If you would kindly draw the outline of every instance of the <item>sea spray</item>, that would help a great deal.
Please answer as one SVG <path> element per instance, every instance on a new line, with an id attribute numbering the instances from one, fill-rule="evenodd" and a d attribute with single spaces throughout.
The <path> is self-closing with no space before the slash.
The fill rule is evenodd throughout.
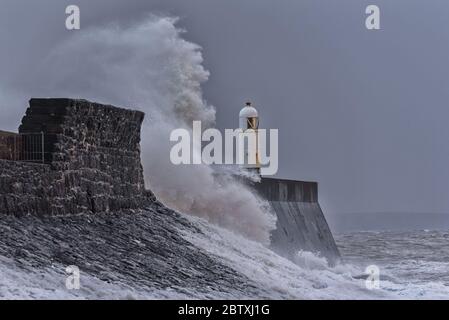
<path id="1" fill-rule="evenodd" d="M 205 129 L 215 125 L 215 108 L 204 101 L 201 86 L 209 77 L 209 73 L 202 65 L 203 59 L 200 46 L 182 39 L 183 30 L 176 27 L 177 18 L 152 16 L 126 29 L 115 24 L 100 28 L 82 29 L 52 50 L 48 57 L 34 70 L 16 80 L 16 86 L 23 89 L 22 96 L 61 96 L 94 100 L 100 102 L 139 108 L 147 114 L 142 134 L 142 154 L 147 184 L 163 203 L 179 211 L 205 218 L 211 222 L 240 233 L 249 238 L 268 244 L 271 230 L 275 228 L 276 217 L 267 209 L 266 202 L 260 199 L 245 186 L 229 176 L 217 182 L 212 168 L 206 165 L 175 166 L 170 163 L 170 132 L 177 127 L 190 130 L 193 120 L 201 121 Z"/>

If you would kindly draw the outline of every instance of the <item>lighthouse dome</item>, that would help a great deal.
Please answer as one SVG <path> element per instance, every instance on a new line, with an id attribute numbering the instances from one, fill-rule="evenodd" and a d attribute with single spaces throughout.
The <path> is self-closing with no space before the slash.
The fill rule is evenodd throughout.
<path id="1" fill-rule="evenodd" d="M 259 127 L 259 122 L 258 111 L 253 107 L 252 106 L 250 102 L 248 102 L 244 108 L 240 111 L 239 118 L 239 125 L 241 129 L 245 130 L 249 129 L 253 129 L 255 130 Z"/>
<path id="2" fill-rule="evenodd" d="M 241 110 L 239 116 L 241 118 L 257 118 L 258 116 L 258 111 L 250 104 L 252 103 L 247 103 L 247 105 L 242 109 Z"/>

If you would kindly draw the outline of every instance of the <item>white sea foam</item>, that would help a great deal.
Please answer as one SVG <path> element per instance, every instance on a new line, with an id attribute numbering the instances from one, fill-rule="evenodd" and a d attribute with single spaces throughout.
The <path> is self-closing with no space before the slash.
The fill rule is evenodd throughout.
<path id="1" fill-rule="evenodd" d="M 359 264 L 340 264 L 334 267 L 328 267 L 326 260 L 309 252 L 298 252 L 295 263 L 277 255 L 267 248 L 259 243 L 251 241 L 229 231 L 209 224 L 196 218 L 190 218 L 200 226 L 203 234 L 193 233 L 183 233 L 187 239 L 259 284 L 260 288 L 266 288 L 270 298 L 280 299 L 447 299 L 449 295 L 449 287 L 440 280 L 446 275 L 449 268 L 449 262 L 420 261 L 420 267 L 413 273 L 414 281 L 404 275 L 404 271 L 413 267 L 414 261 L 407 260 L 406 256 L 401 256 L 401 252 L 405 252 L 408 242 L 405 234 L 402 240 L 402 249 L 398 248 L 396 259 L 388 265 L 384 262 L 380 265 L 382 272 L 379 290 L 368 290 L 365 284 L 365 280 L 357 277 L 364 273 L 365 268 L 372 262 L 362 252 L 358 252 Z M 432 273 L 434 277 L 429 280 L 422 279 L 424 272 Z M 379 234 L 379 241 L 388 243 L 389 239 L 383 239 L 384 234 Z M 365 248 L 365 250 L 380 251 L 382 247 Z M 427 258 L 431 259 L 433 251 L 427 250 Z M 359 238 L 354 245 L 362 243 Z M 402 265 L 396 262 L 402 260 Z"/>
<path id="2" fill-rule="evenodd" d="M 414 233 L 402 234 L 400 238 L 382 232 L 369 237 L 365 235 L 347 236 L 340 244 L 345 247 L 343 259 L 354 262 L 328 267 L 325 260 L 308 252 L 299 252 L 297 259 L 293 262 L 278 255 L 259 242 L 250 240 L 236 233 L 209 223 L 202 218 L 190 217 L 189 221 L 200 230 L 200 233 L 182 223 L 176 226 L 184 238 L 207 253 L 210 258 L 228 266 L 249 279 L 251 289 L 246 290 L 225 288 L 213 291 L 206 288 L 200 292 L 189 288 L 181 288 L 175 285 L 163 290 L 145 287 L 139 283 L 105 282 L 91 274 L 81 272 L 81 290 L 68 291 L 65 287 L 66 276 L 63 266 L 55 266 L 46 269 L 20 268 L 12 260 L 0 257 L 0 298 L 7 299 L 246 299 L 250 298 L 287 299 L 447 299 L 449 295 L 449 288 L 444 280 L 447 276 L 448 262 L 436 260 L 431 250 L 419 261 L 409 257 L 407 251 L 408 245 L 421 237 Z M 368 290 L 365 285 L 365 280 L 358 277 L 363 273 L 366 266 L 374 262 L 378 263 L 381 270 L 380 290 Z M 435 246 L 433 252 L 443 251 L 445 236 L 427 232 L 434 242 L 439 242 L 441 246 Z M 375 253 L 379 260 L 374 261 L 366 252 Z M 392 243 L 390 250 L 385 247 L 385 243 Z M 364 244 L 364 251 L 355 248 Z M 377 240 L 376 245 L 371 242 L 374 236 Z M 387 250 L 391 255 L 380 255 Z M 394 243 L 395 239 L 401 239 L 399 243 Z M 426 244 L 423 239 L 421 246 Z M 346 254 L 350 249 L 351 255 Z"/>

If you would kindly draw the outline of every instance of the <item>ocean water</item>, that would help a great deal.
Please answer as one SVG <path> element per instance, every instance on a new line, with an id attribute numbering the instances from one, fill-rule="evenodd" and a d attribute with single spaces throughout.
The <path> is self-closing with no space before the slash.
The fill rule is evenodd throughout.
<path id="1" fill-rule="evenodd" d="M 449 299 L 449 252 L 448 248 L 449 232 L 433 231 L 387 232 L 361 232 L 337 235 L 336 240 L 342 255 L 342 263 L 330 268 L 325 259 L 309 252 L 299 252 L 294 262 L 280 257 L 263 246 L 246 240 L 230 232 L 199 221 L 195 221 L 203 229 L 203 234 L 189 234 L 184 236 L 191 242 L 217 257 L 267 290 L 270 298 L 285 299 Z M 370 289 L 366 282 L 367 266 L 376 265 L 380 271 L 378 289 Z"/>
<path id="2" fill-rule="evenodd" d="M 432 298 L 431 288 L 436 289 L 435 296 L 449 299 L 449 295 L 446 295 L 449 287 L 449 231 L 416 230 L 418 231 L 394 231 L 372 232 L 356 232 L 338 235 L 335 237 L 341 253 L 346 263 L 362 268 L 371 265 L 379 266 L 381 281 L 385 278 L 396 283 L 411 287 L 415 285 L 423 290 L 415 294 Z"/>

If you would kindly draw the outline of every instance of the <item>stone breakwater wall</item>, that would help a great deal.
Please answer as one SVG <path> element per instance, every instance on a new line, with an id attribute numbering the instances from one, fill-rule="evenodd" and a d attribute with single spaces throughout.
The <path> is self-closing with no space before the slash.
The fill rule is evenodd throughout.
<path id="1" fill-rule="evenodd" d="M 112 212 L 143 209 L 152 203 L 155 199 L 153 194 L 145 188 L 140 155 L 140 132 L 145 113 L 90 102 L 85 100 L 63 99 L 32 99 L 20 126 L 19 133 L 29 133 L 44 132 L 44 164 L 0 160 L 0 214 L 19 215 L 55 215 Z"/>

